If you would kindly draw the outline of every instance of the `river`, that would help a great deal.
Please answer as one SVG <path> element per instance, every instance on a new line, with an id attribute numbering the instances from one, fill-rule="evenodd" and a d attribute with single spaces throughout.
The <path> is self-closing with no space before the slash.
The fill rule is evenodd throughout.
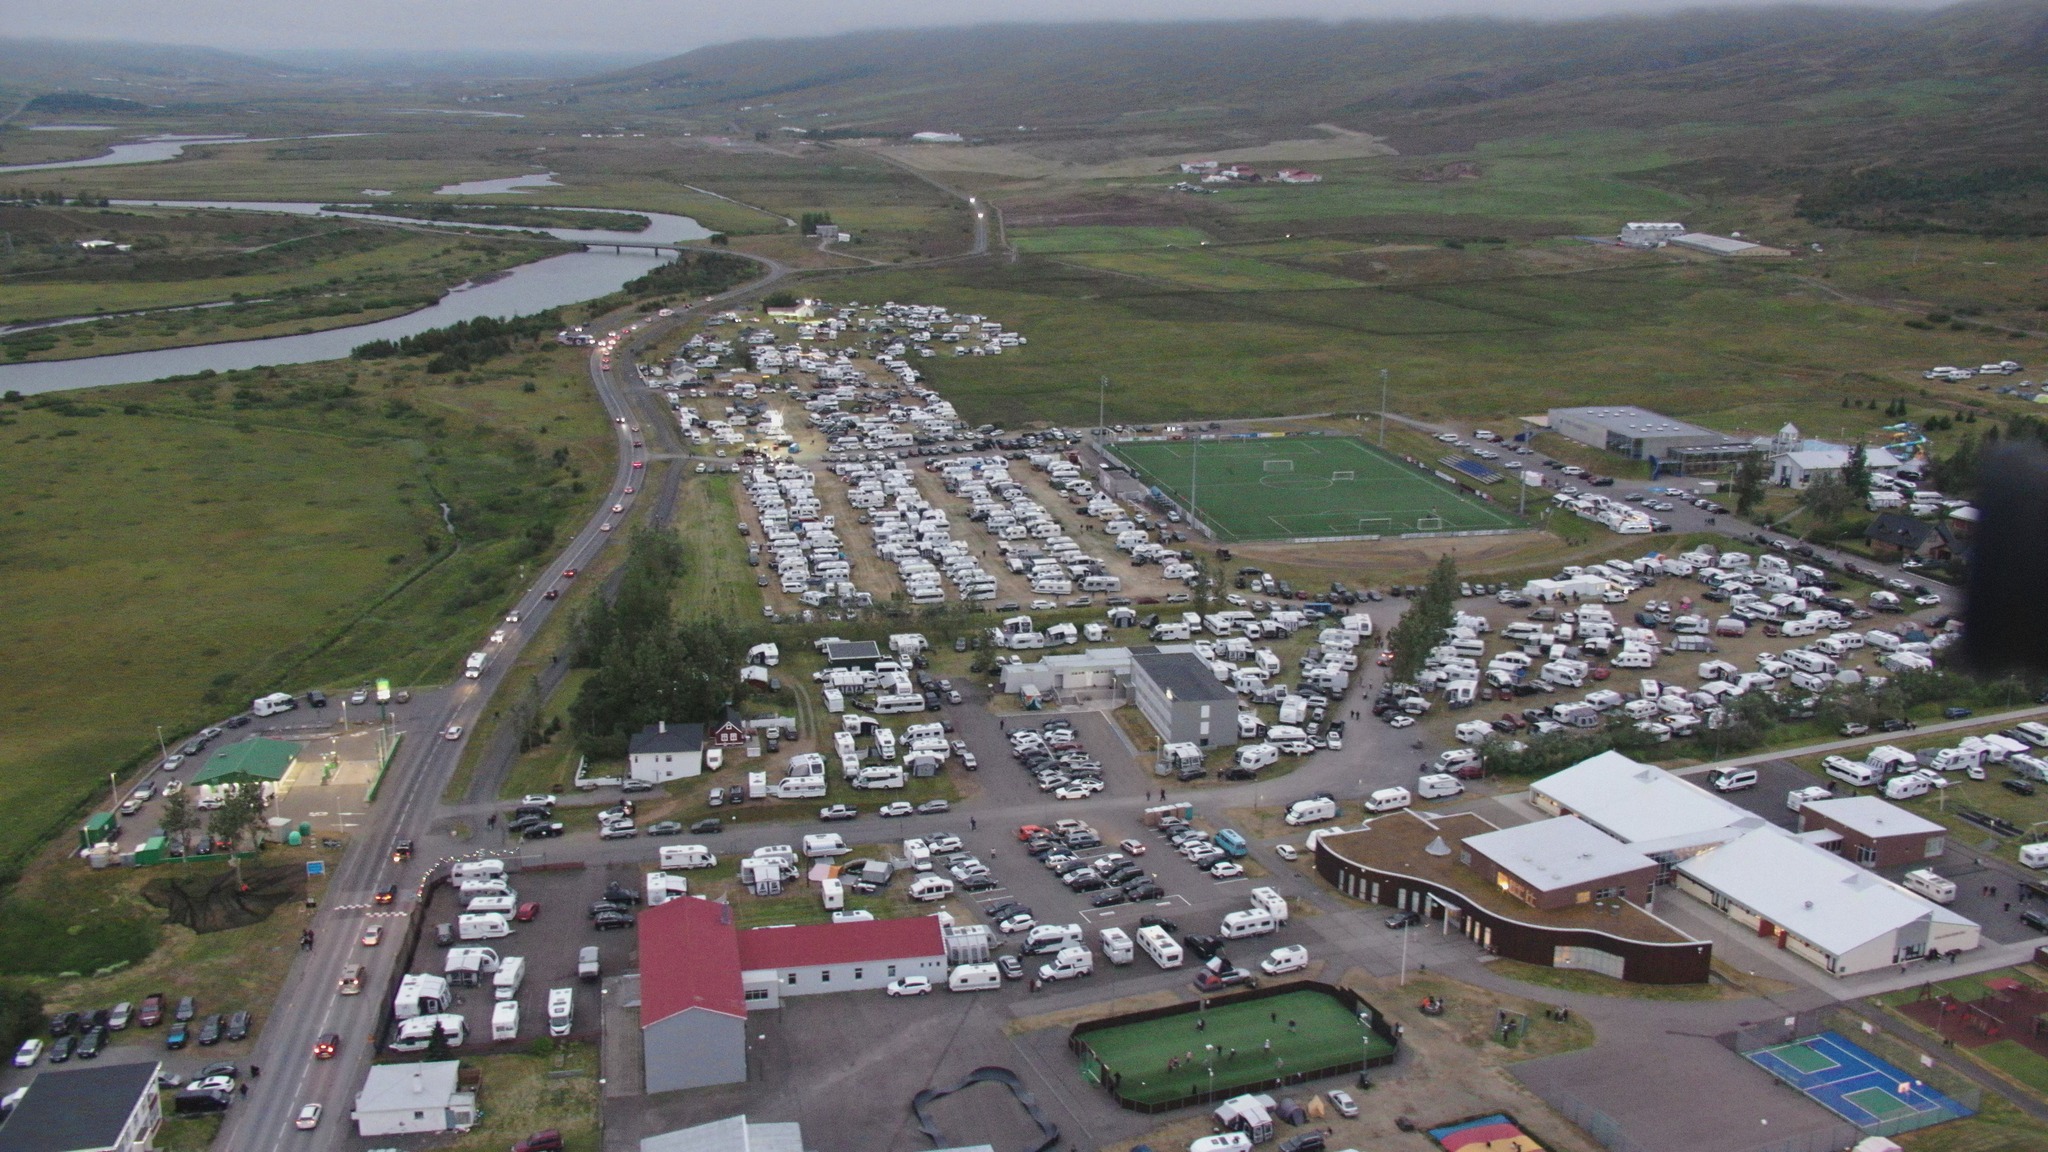
<path id="1" fill-rule="evenodd" d="M 140 142 L 110 145 L 107 154 L 74 160 L 7 166 L 0 166 L 0 175 L 25 172 L 115 166 L 161 162 L 177 159 L 188 147 L 199 144 L 224 145 L 257 143 L 307 139 L 327 139 L 366 135 L 362 133 L 334 133 L 305 137 L 271 138 L 251 138 L 242 136 L 192 135 L 162 135 L 148 138 Z M 83 131 L 98 130 L 96 126 L 63 126 L 68 130 Z"/>
<path id="2" fill-rule="evenodd" d="M 0 389 L 30 394 L 139 382 L 195 373 L 317 362 L 345 357 L 356 345 L 379 339 L 394 339 L 485 315 L 505 319 L 607 295 L 665 259 L 651 252 L 582 252 L 561 255 L 522 265 L 485 284 L 459 286 L 431 306 L 387 320 L 305 334 L 68 360 L 0 365 Z M 562 240 L 595 243 L 623 241 L 675 243 L 705 239 L 711 233 L 689 217 L 639 211 L 653 223 L 638 233 L 598 229 L 513 229 L 502 226 L 464 225 L 520 231 L 543 231 Z M 434 223 L 365 213 L 329 213 L 316 203 L 116 201 L 117 205 L 269 211 L 296 215 L 378 219 L 413 225 Z"/>

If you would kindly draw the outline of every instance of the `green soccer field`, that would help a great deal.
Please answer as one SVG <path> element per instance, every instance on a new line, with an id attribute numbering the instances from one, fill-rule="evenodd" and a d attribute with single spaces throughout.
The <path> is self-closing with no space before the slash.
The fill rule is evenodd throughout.
<path id="1" fill-rule="evenodd" d="M 1208 527 L 1223 542 L 1524 528 L 1508 507 L 1469 496 L 1384 451 L 1354 438 L 1291 437 L 1268 439 L 1124 442 L 1110 448 L 1144 483 L 1159 488 Z"/>
<path id="2" fill-rule="evenodd" d="M 1085 1040 L 1108 1075 L 1122 1074 L 1118 1092 L 1131 1100 L 1149 1103 L 1178 1099 L 1194 1093 L 1263 1083 L 1280 1076 L 1392 1053 L 1389 1045 L 1363 1025 L 1342 1002 L 1320 992 L 1304 991 L 1114 1028 L 1088 1033 Z M 1168 1063 L 1191 1054 L 1193 1058 L 1169 1070 Z M 1206 1027 L 1197 1029 L 1197 1019 L 1207 1019 Z"/>

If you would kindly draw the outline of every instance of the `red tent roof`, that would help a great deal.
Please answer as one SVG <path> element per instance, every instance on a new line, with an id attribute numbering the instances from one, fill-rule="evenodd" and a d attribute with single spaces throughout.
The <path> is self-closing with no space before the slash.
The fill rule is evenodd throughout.
<path id="1" fill-rule="evenodd" d="M 881 961 L 944 955 L 945 950 L 939 922 L 933 915 L 907 918 L 824 924 L 757 928 L 741 933 L 737 947 L 741 970 L 776 969 L 868 961 Z"/>
<path id="2" fill-rule="evenodd" d="M 1527 1147 L 1533 1148 L 1538 1146 L 1513 1123 L 1503 1122 L 1460 1129 L 1443 1137 L 1439 1142 L 1446 1152 L 1457 1152 L 1461 1149 L 1472 1148 L 1483 1149 L 1490 1148 L 1497 1142 L 1505 1142 L 1505 1146 L 1511 1148 Z"/>
<path id="3" fill-rule="evenodd" d="M 730 905 L 685 896 L 641 911 L 637 924 L 641 969 L 641 1024 L 643 1028 L 690 1009 L 703 1009 L 742 1018 L 746 1015 L 743 996 L 738 929 L 733 925 Z"/>

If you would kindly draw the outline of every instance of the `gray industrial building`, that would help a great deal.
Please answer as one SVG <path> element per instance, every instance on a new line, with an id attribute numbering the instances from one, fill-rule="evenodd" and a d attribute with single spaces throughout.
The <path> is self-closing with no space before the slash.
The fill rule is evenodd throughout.
<path id="1" fill-rule="evenodd" d="M 1730 470 L 1744 458 L 1759 452 L 1757 445 L 1633 405 L 1551 408 L 1547 417 L 1550 430 L 1577 442 L 1635 460 L 1653 461 L 1661 473 L 1684 475 L 1712 474 Z"/>
<path id="2" fill-rule="evenodd" d="M 152 1059 L 127 1063 L 108 1063 L 62 1070 L 50 1069 L 36 1073 L 0 1130 L 0 1148 L 8 1152 L 136 1152 L 153 1147 L 162 1118 L 157 1080 L 162 1065 Z"/>
<path id="3" fill-rule="evenodd" d="M 1158 733 L 1163 743 L 1190 743 L 1203 747 L 1228 746 L 1237 743 L 1237 694 L 1230 686 L 1218 681 L 1210 667 L 1192 652 L 1161 652 L 1139 649 L 1133 651 L 1131 678 L 1134 702 Z"/>
<path id="4" fill-rule="evenodd" d="M 642 910 L 637 927 L 642 961 L 640 1010 L 646 1092 L 653 1093 L 741 1082 L 747 1078 L 746 1014 L 737 936 L 729 905 L 685 897 Z"/>

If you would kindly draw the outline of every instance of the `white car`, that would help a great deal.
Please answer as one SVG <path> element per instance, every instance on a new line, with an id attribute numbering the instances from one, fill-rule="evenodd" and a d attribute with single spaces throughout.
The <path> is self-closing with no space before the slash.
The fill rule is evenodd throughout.
<path id="1" fill-rule="evenodd" d="M 1265 959 L 1261 961 L 1260 967 L 1267 975 L 1276 975 L 1306 968 L 1308 961 L 1307 949 L 1299 944 L 1274 948 Z"/>
<path id="2" fill-rule="evenodd" d="M 175 794 L 181 791 L 183 787 L 183 781 L 173 778 L 165 782 L 162 791 L 163 795 L 167 797 Z"/>
<path id="3" fill-rule="evenodd" d="M 1332 1089 L 1325 1094 L 1340 1115 L 1346 1118 L 1355 1118 L 1359 1113 L 1358 1106 L 1349 1093 L 1341 1089 Z"/>
<path id="4" fill-rule="evenodd" d="M 1298 850 L 1288 844 L 1279 844 L 1274 847 L 1273 852 L 1282 859 L 1291 862 L 1297 860 L 1299 855 Z"/>
<path id="5" fill-rule="evenodd" d="M 1018 913 L 1005 918 L 996 925 L 999 932 L 1006 934 L 1025 932 L 1036 926 L 1036 921 L 1032 916 L 1022 913 Z"/>
<path id="6" fill-rule="evenodd" d="M 518 806 L 554 806 L 557 802 L 557 797 L 552 794 L 528 794 L 521 797 Z"/>
<path id="7" fill-rule="evenodd" d="M 302 1107 L 296 1118 L 295 1123 L 296 1128 L 300 1130 L 311 1130 L 317 1127 L 322 1114 L 322 1105 L 318 1103 L 308 1103 Z"/>
<path id="8" fill-rule="evenodd" d="M 1413 726 L 1416 722 L 1413 717 L 1405 715 L 1396 715 L 1388 720 L 1388 725 L 1395 729 L 1401 729 Z"/>
<path id="9" fill-rule="evenodd" d="M 924 977 L 901 977 L 888 984 L 886 990 L 888 995 L 893 997 L 904 996 L 919 996 L 929 994 L 933 988 L 929 979 Z"/>
<path id="10" fill-rule="evenodd" d="M 1144 855 L 1149 847 L 1141 841 L 1134 839 L 1127 839 L 1120 842 L 1119 847 L 1126 853 L 1132 856 Z"/>
<path id="11" fill-rule="evenodd" d="M 1245 875 L 1244 869 L 1234 861 L 1225 859 L 1217 862 L 1209 868 L 1210 875 L 1219 880 L 1240 878 Z"/>
<path id="12" fill-rule="evenodd" d="M 32 1037 L 24 1041 L 14 1054 L 13 1063 L 16 1068 L 31 1068 L 40 1058 L 45 1046 L 44 1039 Z"/>
<path id="13" fill-rule="evenodd" d="M 1084 799 L 1093 794 L 1095 789 L 1084 787 L 1076 782 L 1062 786 L 1053 792 L 1054 798 L 1058 800 L 1075 800 Z"/>
<path id="14" fill-rule="evenodd" d="M 914 806 L 906 801 L 898 801 L 881 806 L 878 810 L 878 815 L 882 817 L 900 817 L 912 815 L 915 810 Z"/>
<path id="15" fill-rule="evenodd" d="M 464 728 L 460 725 L 451 725 L 442 734 L 444 739 L 451 741 L 459 740 L 463 736 Z"/>

